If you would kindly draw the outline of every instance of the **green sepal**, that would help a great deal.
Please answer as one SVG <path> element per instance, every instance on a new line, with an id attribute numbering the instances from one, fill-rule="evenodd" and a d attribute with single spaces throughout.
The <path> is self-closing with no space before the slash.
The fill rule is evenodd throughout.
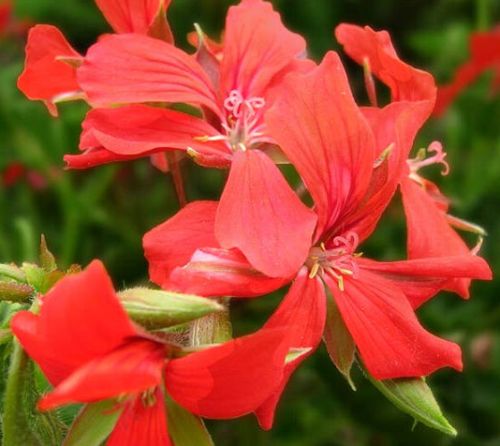
<path id="1" fill-rule="evenodd" d="M 145 288 L 132 288 L 119 293 L 119 297 L 126 311 L 131 319 L 148 329 L 152 330 L 170 327 L 186 323 L 205 316 L 211 313 L 224 311 L 224 307 L 219 304 L 214 300 L 197 296 L 177 293 L 168 291 L 156 290 Z"/>
<path id="2" fill-rule="evenodd" d="M 212 439 L 201 418 L 194 415 L 180 406 L 167 395 L 165 399 L 167 407 L 168 419 L 168 430 L 175 446 L 214 446 Z"/>
<path id="3" fill-rule="evenodd" d="M 289 364 L 293 362 L 297 359 L 302 357 L 307 354 L 313 350 L 310 348 L 290 348 L 285 358 L 285 364 Z"/>
<path id="4" fill-rule="evenodd" d="M 353 390 L 357 390 L 352 380 L 350 373 L 355 357 L 356 348 L 353 340 L 334 301 L 332 296 L 328 293 L 327 298 L 327 315 L 323 339 L 329 355 L 335 366 L 346 379 Z"/>
<path id="5" fill-rule="evenodd" d="M 115 399 L 109 399 L 85 405 L 81 410 L 73 422 L 63 443 L 63 446 L 100 446 L 110 434 L 114 428 L 123 410 L 123 406 L 119 406 Z"/>
<path id="6" fill-rule="evenodd" d="M 22 269 L 26 276 L 27 283 L 31 286 L 38 292 L 42 294 L 48 292 L 59 280 L 65 276 L 65 273 L 59 270 L 47 271 L 43 268 L 34 264 L 29 263 L 25 263 L 22 265 Z"/>
<path id="7" fill-rule="evenodd" d="M 58 419 L 56 414 L 52 412 L 39 412 L 36 407 L 40 394 L 37 388 L 34 363 L 29 359 L 18 342 L 13 340 L 13 350 L 6 385 L 3 408 L 3 418 L 2 429 L 3 433 L 2 446 L 60 446 L 66 426 Z"/>
<path id="8" fill-rule="evenodd" d="M 47 272 L 51 272 L 57 270 L 57 264 L 54 256 L 49 250 L 47 246 L 46 240 L 44 234 L 41 237 L 40 247 L 39 260 L 40 266 L 43 270 Z"/>
<path id="9" fill-rule="evenodd" d="M 366 376 L 375 387 L 399 409 L 413 417 L 416 422 L 420 422 L 425 425 L 451 436 L 457 436 L 457 431 L 444 416 L 435 398 L 431 389 L 427 384 L 424 378 L 408 378 L 388 380 L 376 380 L 363 368 Z"/>
<path id="10" fill-rule="evenodd" d="M 210 344 L 219 344 L 232 340 L 232 325 L 230 319 L 228 302 L 229 300 L 220 299 L 219 302 L 222 307 L 222 311 L 215 312 L 194 321 L 190 324 L 189 333 L 189 346 L 194 347 Z"/>

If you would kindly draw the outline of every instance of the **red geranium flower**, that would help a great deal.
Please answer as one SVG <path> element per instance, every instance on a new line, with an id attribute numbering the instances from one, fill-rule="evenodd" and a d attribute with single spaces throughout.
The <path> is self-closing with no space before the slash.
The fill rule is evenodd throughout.
<path id="1" fill-rule="evenodd" d="M 406 157 L 401 155 L 411 143 L 419 124 L 413 119 L 415 106 L 411 101 L 394 103 L 382 110 L 376 120 L 368 120 L 354 102 L 343 67 L 335 53 L 329 53 L 318 68 L 307 74 L 290 75 L 284 83 L 287 93 L 267 113 L 266 124 L 286 155 L 297 169 L 314 201 L 318 224 L 308 259 L 300 269 L 287 295 L 265 328 L 296 326 L 290 331 L 290 347 L 314 350 L 319 343 L 325 326 L 327 294 L 331 294 L 369 372 L 377 379 L 422 376 L 444 366 L 462 369 L 460 350 L 457 345 L 431 335 L 419 323 L 412 309 L 430 294 L 435 294 L 446 281 L 455 277 L 490 278 L 490 271 L 483 259 L 470 255 L 416 259 L 400 262 L 378 262 L 362 258 L 358 251 L 358 244 L 368 237 L 393 195 L 404 169 L 387 169 L 387 162 L 380 161 L 388 139 L 394 146 L 390 156 L 405 166 Z M 224 295 L 244 296 L 245 289 L 265 290 L 280 285 L 254 270 L 237 251 L 220 250 L 213 236 L 214 218 L 207 212 L 200 212 L 214 205 L 198 203 L 190 208 L 191 216 L 185 209 L 170 221 L 146 234 L 144 244 L 153 280 L 165 286 L 198 291 L 203 294 L 224 290 Z M 281 388 L 258 412 L 262 425 L 270 428 L 275 406 L 281 392 Z M 190 237 L 194 241 L 187 245 L 179 264 L 173 257 L 161 257 L 171 245 L 180 246 Z M 294 369 L 305 356 L 288 365 L 282 387 Z M 193 252 L 190 263 L 185 266 L 181 263 Z M 187 221 L 191 221 L 190 230 L 186 229 Z"/>
<path id="2" fill-rule="evenodd" d="M 170 44 L 150 37 L 134 34 L 108 36 L 89 49 L 83 64 L 78 70 L 78 81 L 92 104 L 136 104 L 113 109 L 97 109 L 90 112 L 83 125 L 81 148 L 86 150 L 83 155 L 64 157 L 70 167 L 88 167 L 99 163 L 142 156 L 173 149 L 185 150 L 200 163 L 207 166 L 230 167 L 229 177 L 222 195 L 216 217 L 216 237 L 223 247 L 240 249 L 256 269 L 274 277 L 291 276 L 305 260 L 316 217 L 301 203 L 269 156 L 273 140 L 266 128 L 264 114 L 278 95 L 280 80 L 289 72 L 308 68 L 313 64 L 298 57 L 305 55 L 305 42 L 301 37 L 287 30 L 270 4 L 259 0 L 243 0 L 240 5 L 230 8 L 227 16 L 221 62 L 212 57 L 210 66 Z M 204 119 L 173 110 L 143 105 L 150 102 L 185 103 L 197 105 L 204 110 Z"/>
<path id="3" fill-rule="evenodd" d="M 26 47 L 26 60 L 24 69 L 18 80 L 18 87 L 30 100 L 42 100 L 52 115 L 57 116 L 56 103 L 63 101 L 86 98 L 79 85 L 76 78 L 76 69 L 83 61 L 83 56 L 73 49 L 59 29 L 50 25 L 36 25 L 30 30 Z M 172 41 L 172 35 L 165 16 L 170 0 L 136 0 L 124 2 L 117 0 L 96 0 L 97 5 L 109 23 L 117 33 L 152 33 L 164 38 L 168 41 Z"/>
<path id="4" fill-rule="evenodd" d="M 445 159 L 446 154 L 439 143 L 435 142 L 428 148 L 434 155 L 426 159 L 425 152 L 420 150 L 416 158 L 409 158 L 412 139 L 400 157 L 394 155 L 388 159 L 388 170 L 404 168 L 406 174 L 400 176 L 400 189 L 407 221 L 408 231 L 407 249 L 409 259 L 469 254 L 470 249 L 451 226 L 482 234 L 481 228 L 448 214 L 450 200 L 443 195 L 435 184 L 421 176 L 419 169 L 434 164 L 440 164 L 444 166 L 443 174 L 447 174 L 450 169 Z M 415 130 L 423 125 L 433 110 L 437 91 L 433 77 L 428 73 L 410 66 L 399 59 L 393 46 L 388 33 L 384 31 L 377 32 L 368 27 L 362 28 L 356 25 L 342 24 L 337 27 L 335 34 L 349 56 L 365 67 L 365 73 L 372 73 L 391 89 L 392 102 L 412 102 L 412 118 L 415 122 Z M 444 287 L 465 298 L 469 296 L 470 279 L 451 279 Z M 379 120 L 384 114 L 384 109 L 369 107 L 363 111 L 369 120 Z M 374 87 L 368 83 L 371 97 L 376 98 Z M 390 145 L 390 138 L 380 135 Z M 400 162 L 405 159 L 406 163 L 401 166 Z M 384 126 L 379 126 L 385 132 Z"/>
<path id="5" fill-rule="evenodd" d="M 436 116 L 442 115 L 460 92 L 473 82 L 484 72 L 488 70 L 494 70 L 494 77 L 492 83 L 493 92 L 496 93 L 500 87 L 500 26 L 488 32 L 479 32 L 471 34 L 469 43 L 470 49 L 470 54 L 469 59 L 461 66 L 456 71 L 453 79 L 450 83 L 439 88 L 436 105 L 434 112 Z"/>
<path id="6" fill-rule="evenodd" d="M 123 410 L 116 426 L 108 441 L 107 445 L 170 445 L 164 399 L 165 391 L 179 404 L 197 415 L 213 418 L 233 418 L 254 411 L 276 386 L 281 378 L 287 349 L 281 332 L 263 331 L 172 360 L 173 346 L 148 334 L 130 321 L 119 302 L 107 273 L 100 262 L 94 261 L 84 272 L 63 278 L 46 296 L 42 297 L 40 315 L 23 310 L 15 315 L 11 323 L 12 330 L 30 356 L 38 363 L 54 389 L 41 399 L 38 406 L 45 411 L 69 403 L 87 403 L 110 398 L 119 398 L 117 409 Z"/>

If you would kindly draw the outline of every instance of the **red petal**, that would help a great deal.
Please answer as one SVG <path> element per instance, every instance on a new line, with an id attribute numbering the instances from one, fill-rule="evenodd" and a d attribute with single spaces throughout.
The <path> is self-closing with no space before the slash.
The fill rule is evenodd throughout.
<path id="1" fill-rule="evenodd" d="M 170 1 L 160 0 L 128 0 L 124 2 L 121 0 L 96 0 L 96 4 L 106 19 L 117 33 L 132 33 L 147 34 L 157 17 L 160 13 L 164 14 L 169 5 Z"/>
<path id="2" fill-rule="evenodd" d="M 173 446 L 169 437 L 167 427 L 167 416 L 163 399 L 163 395 L 160 389 L 156 387 L 154 395 L 154 405 L 146 405 L 143 398 L 139 395 L 128 401 L 124 410 L 106 444 L 106 446 Z"/>
<path id="3" fill-rule="evenodd" d="M 213 248 L 198 249 L 185 266 L 173 269 L 167 284 L 165 282 L 163 287 L 185 293 L 211 297 L 227 296 L 236 297 L 251 297 L 260 296 L 274 291 L 287 283 L 287 279 L 277 278 L 270 278 L 262 274 L 253 268 L 239 251 Z"/>
<path id="4" fill-rule="evenodd" d="M 361 269 L 357 277 L 344 276 L 345 291 L 340 290 L 335 280 L 326 278 L 345 323 L 355 342 L 366 366 L 372 376 L 376 379 L 386 379 L 425 376 L 440 368 L 449 366 L 458 370 L 462 369 L 461 353 L 458 345 L 435 336 L 426 331 L 419 323 L 410 304 L 401 290 L 388 281 L 377 275 Z"/>
<path id="5" fill-rule="evenodd" d="M 83 60 L 82 56 L 73 49 L 62 34 L 56 27 L 48 25 L 37 25 L 29 30 L 26 52 L 25 68 L 18 80 L 18 87 L 30 100 L 43 100 L 53 115 L 58 115 L 54 103 L 58 96 L 76 94 L 80 89 L 76 77 L 76 69 L 67 63 L 57 59 L 62 57 L 79 60 Z"/>
<path id="6" fill-rule="evenodd" d="M 408 259 L 415 259 L 431 257 L 470 256 L 470 250 L 464 242 L 449 224 L 443 211 L 437 207 L 431 197 L 413 181 L 408 178 L 401 183 L 401 189 L 408 230 Z M 447 288 L 466 298 L 469 294 L 470 279 L 461 279 L 450 282 Z M 471 271 L 471 276 L 467 275 L 464 277 L 473 277 L 475 272 Z"/>
<path id="7" fill-rule="evenodd" d="M 209 79 L 200 65 L 190 56 L 172 45 L 160 40 L 137 34 L 108 35 L 90 48 L 83 64 L 77 72 L 79 82 L 93 104 L 134 103 L 153 102 L 188 103 L 206 106 L 219 114 L 216 95 Z"/>
<path id="8" fill-rule="evenodd" d="M 202 154 L 218 156 L 229 162 L 230 158 L 230 149 L 221 142 L 201 142 L 195 138 L 220 135 L 217 131 L 203 120 L 187 114 L 171 110 L 140 105 L 132 105 L 111 109 L 94 109 L 88 113 L 82 125 L 83 129 L 80 142 L 80 149 L 87 149 L 100 146 L 116 154 L 124 156 L 148 155 L 160 150 L 175 149 L 186 150 L 190 148 Z"/>
<path id="9" fill-rule="evenodd" d="M 249 150 L 235 152 L 227 182 L 220 201 L 216 217 L 215 235 L 223 248 L 238 248 L 256 269 L 271 277 L 291 277 L 297 272 L 305 260 L 311 245 L 311 237 L 316 221 L 314 214 L 301 202 L 292 190 L 275 164 L 260 150 Z"/>
<path id="10" fill-rule="evenodd" d="M 240 4 L 229 9 L 226 21 L 223 55 L 221 66 L 221 83 L 223 90 L 227 93 L 234 89 L 239 90 L 243 97 L 263 96 L 267 87 L 275 75 L 282 70 L 298 56 L 305 54 L 306 46 L 304 39 L 297 34 L 291 32 L 285 28 L 278 13 L 274 11 L 270 3 L 259 0 L 243 0 Z"/>
<path id="11" fill-rule="evenodd" d="M 214 247 L 219 247 L 214 235 L 214 224 L 217 202 L 209 201 L 197 201 L 189 204 L 168 220 L 146 233 L 143 239 L 143 245 L 146 258 L 149 263 L 149 274 L 151 280 L 161 286 L 168 281 L 169 274 L 175 267 L 186 265 L 197 248 Z"/>
<path id="12" fill-rule="evenodd" d="M 278 388 L 273 393 L 255 412 L 260 424 L 263 429 L 270 429 L 273 423 L 276 407 L 283 391 L 291 375 L 300 364 L 304 360 L 316 349 L 320 342 L 325 325 L 326 313 L 326 300 L 324 286 L 319 279 L 309 279 L 308 272 L 304 267 L 299 274 L 279 307 L 264 326 L 262 330 L 285 328 L 288 335 L 287 342 L 290 348 L 311 350 L 286 365 L 284 375 Z"/>
<path id="13" fill-rule="evenodd" d="M 413 308 L 417 308 L 447 286 L 452 278 L 469 278 L 487 280 L 491 280 L 491 270 L 484 259 L 470 254 L 455 256 L 426 258 L 392 262 L 378 262 L 368 259 L 358 259 L 358 263 L 364 268 L 381 274 L 387 279 L 395 282 L 398 287 L 405 293 Z"/>
<path id="14" fill-rule="evenodd" d="M 360 240 L 366 239 L 374 230 L 379 220 L 392 198 L 401 179 L 408 171 L 407 160 L 416 135 L 425 119 L 417 119 L 424 110 L 421 102 L 395 102 L 381 109 L 373 107 L 363 108 L 363 114 L 370 124 L 376 140 L 376 147 L 377 159 L 385 156 L 385 160 L 379 161 L 379 165 L 374 168 L 369 187 L 363 201 L 363 206 L 347 218 L 345 225 L 358 234 Z M 390 153 L 383 154 L 386 149 Z"/>
<path id="15" fill-rule="evenodd" d="M 375 161 L 375 141 L 368 125 L 352 96 L 344 69 L 336 53 L 329 52 L 319 67 L 305 75 L 290 75 L 285 82 L 283 87 L 286 93 L 268 113 L 266 119 L 271 133 L 300 174 L 314 200 L 319 219 L 317 235 L 339 223 L 339 219 L 358 207 L 367 190 Z"/>
<path id="16" fill-rule="evenodd" d="M 11 326 L 14 333 L 28 353 L 40 366 L 52 384 L 56 385 L 84 364 L 115 349 L 129 337 L 137 335 L 137 331 L 132 325 L 117 298 L 110 279 L 100 261 L 93 261 L 83 272 L 67 276 L 57 283 L 53 289 L 43 297 L 40 315 L 36 316 L 26 312 L 20 312 L 12 319 Z"/>
<path id="17" fill-rule="evenodd" d="M 368 60 L 371 71 L 384 83 L 391 89 L 392 101 L 426 101 L 426 116 L 428 117 L 433 108 L 436 96 L 436 88 L 434 80 L 431 74 L 413 67 L 402 61 L 398 56 L 392 44 L 388 31 L 381 31 L 377 32 L 367 26 L 363 28 L 355 25 L 347 24 L 341 24 L 336 28 L 335 33 L 337 39 L 344 47 L 344 51 L 359 64 L 363 65 L 365 60 Z"/>
<path id="18" fill-rule="evenodd" d="M 127 394 L 144 391 L 161 384 L 163 367 L 165 360 L 165 346 L 149 339 L 135 338 L 126 341 L 123 345 L 104 355 L 88 362 L 76 370 L 68 377 L 57 385 L 55 389 L 41 399 L 38 406 L 43 410 L 47 410 L 70 403 L 82 403 L 91 402 Z M 86 349 L 86 341 L 80 341 L 79 348 Z"/>
<path id="19" fill-rule="evenodd" d="M 262 330 L 254 334 L 236 339 L 216 347 L 192 354 L 184 358 L 170 361 L 167 366 L 165 374 L 166 389 L 179 404 L 195 414 L 210 418 L 232 418 L 241 416 L 252 412 L 268 397 L 282 377 L 285 359 L 288 350 L 284 340 L 283 330 Z"/>

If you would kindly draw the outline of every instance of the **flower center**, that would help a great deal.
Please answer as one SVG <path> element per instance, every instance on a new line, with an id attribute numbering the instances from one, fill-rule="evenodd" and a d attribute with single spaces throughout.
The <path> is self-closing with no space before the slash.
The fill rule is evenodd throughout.
<path id="1" fill-rule="evenodd" d="M 342 236 L 338 236 L 333 239 L 332 246 L 328 248 L 322 242 L 319 247 L 313 247 L 310 252 L 309 257 L 306 263 L 310 270 L 309 278 L 314 278 L 317 274 L 328 275 L 337 281 L 340 290 L 344 291 L 344 275 L 356 277 L 358 273 L 359 269 L 355 259 L 361 255 L 355 252 L 359 242 L 359 238 L 357 234 L 351 231 Z"/>
<path id="2" fill-rule="evenodd" d="M 261 97 L 244 98 L 239 90 L 232 90 L 224 101 L 224 108 L 226 112 L 225 122 L 221 123 L 226 134 L 224 138 L 227 142 L 233 151 L 240 150 L 245 150 L 251 146 L 260 142 L 264 142 L 268 140 L 264 134 L 264 124 L 262 118 L 262 112 L 265 106 L 265 100 Z"/>

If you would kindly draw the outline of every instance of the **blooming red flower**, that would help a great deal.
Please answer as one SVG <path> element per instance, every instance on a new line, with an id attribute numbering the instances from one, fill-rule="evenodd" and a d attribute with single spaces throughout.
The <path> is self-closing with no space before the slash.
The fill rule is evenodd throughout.
<path id="1" fill-rule="evenodd" d="M 301 203 L 269 156 L 272 137 L 266 130 L 264 114 L 279 93 L 279 81 L 290 71 L 306 69 L 314 64 L 298 58 L 305 53 L 305 42 L 301 37 L 287 30 L 270 4 L 260 0 L 243 0 L 240 5 L 230 8 L 227 16 L 221 62 L 213 57 L 209 66 L 168 43 L 145 36 L 133 34 L 108 36 L 89 49 L 83 64 L 78 70 L 78 81 L 93 104 L 134 104 L 115 109 L 99 109 L 91 111 L 84 122 L 81 146 L 86 151 L 80 156 L 65 156 L 69 167 L 86 167 L 106 161 L 128 159 L 173 149 L 185 150 L 202 165 L 230 168 L 229 177 L 222 195 L 216 217 L 216 237 L 223 248 L 239 248 L 256 269 L 274 277 L 290 276 L 305 261 L 316 217 Z M 141 105 L 147 102 L 188 103 L 203 108 L 205 120 L 169 109 Z"/>
<path id="2" fill-rule="evenodd" d="M 116 426 L 108 441 L 107 445 L 170 445 L 163 397 L 165 391 L 180 405 L 198 415 L 213 418 L 233 418 L 254 411 L 276 386 L 282 375 L 287 350 L 282 333 L 263 331 L 176 359 L 172 358 L 173 346 L 148 334 L 130 322 L 119 302 L 106 271 L 100 262 L 94 261 L 84 272 L 65 277 L 46 295 L 42 297 L 40 315 L 23 310 L 15 315 L 11 323 L 12 330 L 30 356 L 38 363 L 54 389 L 41 399 L 38 406 L 44 410 L 75 402 L 87 403 L 110 398 L 120 398 L 116 409 L 122 411 Z"/>
<path id="3" fill-rule="evenodd" d="M 56 102 L 79 99 L 86 99 L 76 79 L 76 69 L 83 61 L 83 56 L 73 49 L 59 29 L 50 25 L 36 25 L 29 31 L 26 49 L 26 58 L 25 67 L 18 80 L 18 87 L 30 100 L 42 100 L 52 115 L 57 116 Z M 152 33 L 168 41 L 173 41 L 169 26 L 165 18 L 166 10 L 169 6 L 170 0 L 135 0 L 124 3 L 119 0 L 96 0 L 97 5 L 114 30 L 118 33 Z"/>
<path id="4" fill-rule="evenodd" d="M 335 53 L 329 53 L 319 67 L 310 73 L 290 75 L 284 82 L 287 93 L 268 111 L 266 122 L 283 151 L 297 169 L 314 201 L 318 224 L 308 258 L 298 273 L 287 295 L 276 312 L 266 324 L 265 329 L 294 325 L 295 330 L 290 330 L 290 347 L 315 350 L 320 341 L 325 325 L 327 295 L 331 294 L 369 372 L 377 379 L 426 375 L 446 365 L 461 370 L 460 350 L 457 345 L 431 335 L 418 322 L 412 308 L 430 293 L 435 294 L 448 279 L 458 277 L 490 278 L 490 271 L 483 259 L 472 255 L 415 259 L 402 262 L 378 262 L 362 258 L 358 252 L 358 244 L 368 237 L 393 195 L 404 169 L 386 169 L 386 162 L 379 161 L 389 138 L 394 147 L 391 155 L 405 165 L 405 152 L 415 134 L 414 105 L 411 101 L 394 103 L 379 112 L 376 119 L 367 119 L 354 102 L 343 67 Z M 211 234 L 209 229 L 214 226 L 214 219 L 206 212 L 196 218 L 181 211 L 173 220 L 145 235 L 144 244 L 153 278 L 164 286 L 201 290 L 210 281 L 210 286 L 219 291 L 224 288 L 225 295 L 242 296 L 253 274 L 255 286 L 274 286 L 244 263 L 244 257 L 234 261 L 235 251 L 224 252 L 216 247 L 194 251 L 196 243 L 214 242 L 210 235 L 198 238 L 187 248 L 181 262 L 194 250 L 190 263 L 184 266 L 171 257 L 162 264 L 161 250 L 189 239 L 189 233 L 183 229 L 188 220 L 193 220 L 194 230 Z M 257 411 L 263 426 L 270 427 L 282 387 Z M 282 386 L 296 367 L 307 355 L 303 355 L 288 365 Z M 201 210 L 209 204 L 193 204 L 190 211 Z M 162 239 L 163 246 L 157 244 Z"/>
<path id="5" fill-rule="evenodd" d="M 473 82 L 484 72 L 488 70 L 494 70 L 494 76 L 492 84 L 493 91 L 497 92 L 500 87 L 500 26 L 488 32 L 482 32 L 472 33 L 469 40 L 470 52 L 469 60 L 459 67 L 455 73 L 453 80 L 450 83 L 439 88 L 436 105 L 434 112 L 436 116 L 442 115 L 460 92 Z"/>
<path id="6" fill-rule="evenodd" d="M 426 159 L 422 151 L 414 158 L 409 158 L 412 138 L 399 156 L 390 156 L 387 165 L 389 170 L 402 168 L 407 173 L 400 176 L 400 190 L 402 195 L 408 230 L 407 249 L 409 259 L 469 254 L 470 250 L 452 226 L 475 232 L 482 231 L 478 227 L 448 214 L 449 201 L 439 190 L 435 184 L 422 177 L 419 171 L 423 167 L 435 164 L 442 164 L 444 168 L 443 174 L 448 174 L 449 167 L 445 159 L 446 154 L 439 143 L 434 143 L 428 148 L 436 154 Z M 377 32 L 368 27 L 362 28 L 356 25 L 342 24 L 337 27 L 335 34 L 349 56 L 359 63 L 365 65 L 365 69 L 376 76 L 391 89 L 392 103 L 412 102 L 412 118 L 415 122 L 415 130 L 423 125 L 433 110 L 437 91 L 433 77 L 428 73 L 412 67 L 399 59 L 391 42 L 389 34 L 384 31 Z M 469 296 L 470 279 L 463 278 L 450 280 L 445 287 L 465 298 Z M 379 120 L 384 114 L 383 110 L 376 107 L 368 107 L 364 112 L 366 117 L 372 120 Z M 390 143 L 390 138 L 382 134 L 378 137 Z M 379 126 L 384 131 L 388 130 L 383 126 Z M 371 96 L 376 96 L 373 91 Z"/>

